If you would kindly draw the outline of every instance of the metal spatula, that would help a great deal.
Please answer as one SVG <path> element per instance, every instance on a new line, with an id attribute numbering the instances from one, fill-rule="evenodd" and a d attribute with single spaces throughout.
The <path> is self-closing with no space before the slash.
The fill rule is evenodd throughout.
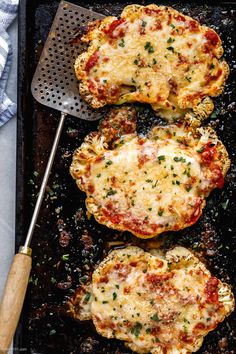
<path id="1" fill-rule="evenodd" d="M 15 332 L 23 304 L 28 282 L 32 261 L 30 244 L 37 219 L 43 199 L 46 186 L 51 169 L 66 115 L 69 114 L 79 118 L 92 121 L 100 118 L 99 112 L 91 109 L 82 100 L 79 94 L 77 83 L 74 72 L 73 66 L 76 56 L 84 50 L 84 45 L 79 43 L 72 43 L 73 36 L 77 32 L 89 22 L 105 17 L 102 15 L 88 10 L 65 1 L 61 1 L 39 61 L 32 83 L 31 90 L 34 97 L 37 101 L 51 108 L 61 111 L 61 116 L 52 148 L 40 190 L 32 218 L 24 245 L 20 247 L 19 253 L 15 255 L 7 279 L 4 293 L 0 307 L 0 353 L 7 353 L 12 339 Z"/>

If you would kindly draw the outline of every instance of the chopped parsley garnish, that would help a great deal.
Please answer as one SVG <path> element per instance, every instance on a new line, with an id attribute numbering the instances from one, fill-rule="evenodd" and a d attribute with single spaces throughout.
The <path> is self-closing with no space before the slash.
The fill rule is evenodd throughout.
<path id="1" fill-rule="evenodd" d="M 138 65 L 139 62 L 138 59 L 135 59 L 133 63 L 136 65 Z"/>
<path id="2" fill-rule="evenodd" d="M 150 179 L 147 179 L 146 182 L 148 183 L 152 183 L 154 181 Z"/>
<path id="3" fill-rule="evenodd" d="M 229 203 L 229 199 L 225 200 L 227 201 L 221 203 L 221 207 L 225 210 L 227 209 Z"/>
<path id="4" fill-rule="evenodd" d="M 168 44 L 169 42 L 169 44 L 174 42 L 176 40 L 174 38 L 170 37 L 169 38 L 167 41 Z"/>
<path id="5" fill-rule="evenodd" d="M 141 330 L 142 328 L 142 324 L 139 322 L 137 322 L 131 330 L 131 333 L 134 334 L 136 338 L 138 338 Z"/>
<path id="6" fill-rule="evenodd" d="M 107 192 L 106 197 L 109 196 L 111 196 L 117 193 L 118 192 L 114 190 L 110 187 L 109 191 Z"/>
<path id="7" fill-rule="evenodd" d="M 158 161 L 164 161 L 165 159 L 165 155 L 162 155 L 158 156 Z"/>
<path id="8" fill-rule="evenodd" d="M 189 82 L 191 82 L 191 77 L 187 77 L 186 75 L 185 79 Z"/>
<path id="9" fill-rule="evenodd" d="M 184 322 L 190 324 L 190 321 L 188 319 L 184 318 Z"/>
<path id="10" fill-rule="evenodd" d="M 152 186 L 152 188 L 155 188 L 157 186 L 158 180 L 156 180 L 156 181 Z"/>
<path id="11" fill-rule="evenodd" d="M 84 299 L 85 302 L 88 302 L 90 300 L 91 294 L 92 293 L 86 293 Z"/>
<path id="12" fill-rule="evenodd" d="M 154 57 L 153 59 L 153 63 L 154 65 L 157 64 L 157 61 Z"/>
<path id="13" fill-rule="evenodd" d="M 158 215 L 161 216 L 163 215 L 164 211 L 165 210 L 161 209 L 158 211 Z"/>
<path id="14" fill-rule="evenodd" d="M 174 47 L 170 46 L 166 48 L 168 50 L 173 52 L 174 54 Z"/>
<path id="15" fill-rule="evenodd" d="M 176 28 L 174 24 L 171 23 L 170 25 L 174 30 Z"/>
<path id="16" fill-rule="evenodd" d="M 150 334 L 151 332 L 151 328 L 147 328 L 146 331 L 147 334 Z"/>
<path id="17" fill-rule="evenodd" d="M 102 301 L 103 305 L 104 304 L 110 303 L 107 301 Z"/>
<path id="18" fill-rule="evenodd" d="M 176 185 L 180 185 L 180 181 L 176 180 Z"/>
<path id="19" fill-rule="evenodd" d="M 142 27 L 146 27 L 147 23 L 146 21 L 142 21 Z"/>
<path id="20" fill-rule="evenodd" d="M 119 285 L 117 284 L 114 286 L 118 289 L 119 289 Z"/>
<path id="21" fill-rule="evenodd" d="M 217 112 L 213 112 L 210 117 L 211 118 L 217 118 L 217 114 L 219 114 Z"/>
<path id="22" fill-rule="evenodd" d="M 159 320 L 159 318 L 157 314 L 153 314 L 155 315 L 151 316 L 151 320 L 152 320 L 156 322 L 160 321 Z"/>
<path id="23" fill-rule="evenodd" d="M 101 176 L 101 173 L 100 173 L 95 176 L 98 178 L 102 177 Z"/>
<path id="24" fill-rule="evenodd" d="M 175 162 L 186 162 L 186 159 L 182 157 L 175 157 L 173 158 Z"/>
<path id="25" fill-rule="evenodd" d="M 106 168 L 112 164 L 113 162 L 110 160 L 108 160 L 105 164 L 105 168 Z"/>
<path id="26" fill-rule="evenodd" d="M 118 142 L 119 143 L 114 144 L 115 149 L 116 148 L 124 144 L 124 140 L 123 139 Z M 117 128 L 115 127 L 114 127 L 115 129 Z M 132 77 L 132 79 L 133 79 L 133 78 Z"/>
<path id="27" fill-rule="evenodd" d="M 148 208 L 148 211 L 152 211 L 152 208 Z"/>
<path id="28" fill-rule="evenodd" d="M 195 151 L 199 152 L 197 153 L 202 153 L 203 152 L 205 147 L 203 145 L 202 147 Z"/>
<path id="29" fill-rule="evenodd" d="M 192 188 L 192 186 L 186 186 L 185 188 L 188 193 Z"/>
<path id="30" fill-rule="evenodd" d="M 113 292 L 113 300 L 116 300 L 117 298 L 117 293 L 115 292 Z"/>
<path id="31" fill-rule="evenodd" d="M 121 47 L 125 47 L 124 39 L 122 38 L 120 43 L 118 45 Z"/>
<path id="32" fill-rule="evenodd" d="M 145 47 L 144 45 L 145 50 L 147 50 L 149 54 L 154 53 L 154 49 L 150 42 L 146 42 Z"/>
<path id="33" fill-rule="evenodd" d="M 183 328 L 186 333 L 188 330 L 186 325 L 183 325 Z"/>
<path id="34" fill-rule="evenodd" d="M 214 69 L 215 67 L 216 66 L 212 63 L 211 62 L 210 69 Z"/>
<path id="35" fill-rule="evenodd" d="M 53 277 L 51 277 L 51 283 L 54 284 L 58 281 Z"/>
<path id="36" fill-rule="evenodd" d="M 64 262 L 65 261 L 69 260 L 69 254 L 65 254 L 64 255 L 63 254 L 61 258 Z"/>

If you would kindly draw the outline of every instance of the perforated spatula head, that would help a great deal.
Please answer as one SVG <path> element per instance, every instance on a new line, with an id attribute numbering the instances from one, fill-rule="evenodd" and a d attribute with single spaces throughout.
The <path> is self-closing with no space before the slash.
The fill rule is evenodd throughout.
<path id="1" fill-rule="evenodd" d="M 91 109 L 83 100 L 79 94 L 78 85 L 74 70 L 74 63 L 77 56 L 85 49 L 85 45 L 81 43 L 73 43 L 72 39 L 75 33 L 80 31 L 87 23 L 105 17 L 102 15 L 65 1 L 61 1 L 56 14 L 49 34 L 45 44 L 37 67 L 32 81 L 31 88 L 32 93 L 35 99 L 42 104 L 60 111 L 83 119 L 92 121 L 101 118 L 99 111 Z"/>

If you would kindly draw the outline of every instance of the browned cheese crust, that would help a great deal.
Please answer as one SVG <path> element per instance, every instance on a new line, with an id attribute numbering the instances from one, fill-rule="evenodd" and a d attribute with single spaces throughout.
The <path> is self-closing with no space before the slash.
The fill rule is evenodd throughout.
<path id="1" fill-rule="evenodd" d="M 75 64 L 75 73 L 80 82 L 80 95 L 94 108 L 98 108 L 108 104 L 119 104 L 127 102 L 138 102 L 149 103 L 160 116 L 170 122 L 183 117 L 193 124 L 198 124 L 210 115 L 214 107 L 211 97 L 216 97 L 222 92 L 229 70 L 228 64 L 220 59 L 223 53 L 222 43 L 220 38 L 214 30 L 200 24 L 190 17 L 182 14 L 170 7 L 151 5 L 146 6 L 130 5 L 125 7 L 119 19 L 112 16 L 88 25 L 88 33 L 82 37 L 82 41 L 88 44 L 88 49 L 77 57 Z"/>
<path id="2" fill-rule="evenodd" d="M 140 238 L 150 238 L 169 230 L 176 231 L 194 224 L 199 218 L 206 203 L 205 199 L 213 189 L 223 187 L 225 175 L 229 167 L 230 163 L 226 149 L 212 129 L 208 127 L 196 128 L 179 125 L 157 126 L 152 129 L 147 137 L 138 136 L 135 130 L 136 124 L 134 111 L 124 107 L 120 110 L 113 110 L 109 116 L 100 125 L 100 130 L 89 134 L 82 145 L 75 151 L 70 169 L 71 174 L 80 189 L 87 194 L 86 205 L 88 210 L 98 222 L 111 228 L 123 231 L 129 231 Z"/>
<path id="3" fill-rule="evenodd" d="M 126 345 L 135 352 L 142 354 L 185 354 L 196 352 L 201 346 L 205 335 L 211 331 L 234 310 L 234 298 L 230 286 L 222 282 L 210 274 L 203 263 L 184 247 L 175 247 L 164 255 L 154 249 L 149 253 L 137 247 L 125 247 L 127 248 L 112 251 L 97 268 L 94 272 L 92 278 L 92 283 L 88 286 L 78 290 L 75 296 L 69 303 L 69 312 L 74 318 L 82 320 L 92 319 L 98 333 L 107 338 L 116 338 L 124 341 Z"/>

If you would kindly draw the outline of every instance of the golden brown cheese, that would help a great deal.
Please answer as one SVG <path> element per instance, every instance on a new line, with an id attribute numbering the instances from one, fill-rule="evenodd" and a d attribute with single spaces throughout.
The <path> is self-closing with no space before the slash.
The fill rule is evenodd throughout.
<path id="1" fill-rule="evenodd" d="M 108 17 L 89 25 L 87 34 L 81 40 L 89 44 L 87 51 L 82 53 L 76 60 L 75 65 L 76 76 L 80 81 L 80 93 L 89 104 L 95 108 L 101 107 L 107 104 L 120 104 L 126 102 L 137 102 L 149 103 L 160 116 L 170 121 L 184 117 L 192 121 L 194 117 L 201 121 L 209 116 L 214 107 L 211 97 L 217 96 L 221 93 L 229 71 L 228 64 L 220 59 L 223 53 L 221 39 L 214 30 L 200 24 L 190 17 L 184 15 L 170 7 L 151 5 L 146 6 L 130 5 L 125 7 L 119 20 L 115 17 Z"/>
<path id="2" fill-rule="evenodd" d="M 91 286 L 78 292 L 75 300 L 70 303 L 70 310 L 74 317 L 82 320 L 91 318 L 98 332 L 103 336 L 109 338 L 116 338 L 124 341 L 126 345 L 135 352 L 143 354 L 149 353 L 156 354 L 172 354 L 196 352 L 200 347 L 206 334 L 215 329 L 218 323 L 222 322 L 234 309 L 234 299 L 230 287 L 211 275 L 204 265 L 188 250 L 182 247 L 177 247 L 167 252 L 165 256 L 158 255 L 154 252 L 148 253 L 137 247 L 129 247 L 113 251 L 109 254 L 93 273 Z"/>
<path id="3" fill-rule="evenodd" d="M 89 212 L 94 215 L 97 221 L 111 228 L 123 231 L 127 230 L 140 238 L 149 238 L 157 235 L 165 231 L 172 230 L 176 231 L 194 224 L 200 216 L 205 205 L 205 199 L 214 188 L 223 188 L 224 177 L 229 167 L 230 162 L 225 148 L 211 128 L 203 127 L 196 130 L 182 126 L 170 125 L 153 127 L 148 137 L 141 137 L 134 133 L 124 135 L 114 141 L 111 147 L 107 145 L 106 137 L 100 132 L 91 133 L 85 138 L 85 142 L 75 151 L 70 171 L 79 188 L 87 194 L 86 205 Z"/>

